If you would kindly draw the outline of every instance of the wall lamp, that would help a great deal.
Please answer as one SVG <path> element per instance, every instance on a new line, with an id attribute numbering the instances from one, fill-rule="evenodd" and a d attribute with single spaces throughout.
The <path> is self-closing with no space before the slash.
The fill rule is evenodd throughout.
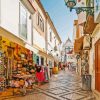
<path id="1" fill-rule="evenodd" d="M 75 9 L 77 14 L 81 14 L 80 13 L 85 11 L 91 15 L 94 15 L 94 7 L 75 7 L 76 5 L 76 0 L 63 0 L 65 1 L 65 5 L 69 8 L 70 8 L 70 11 L 72 11 L 72 9 Z"/>

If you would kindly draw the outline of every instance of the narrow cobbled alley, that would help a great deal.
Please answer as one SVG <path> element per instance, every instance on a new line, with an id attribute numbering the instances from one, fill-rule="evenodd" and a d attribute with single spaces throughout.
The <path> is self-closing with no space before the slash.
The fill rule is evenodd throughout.
<path id="1" fill-rule="evenodd" d="M 92 92 L 88 91 L 90 92 L 86 91 L 83 91 L 81 87 L 81 78 L 74 72 L 72 72 L 67 70 L 65 71 L 60 71 L 59 74 L 53 75 L 50 81 L 50 82 L 40 86 L 39 87 L 35 86 L 34 92 L 25 96 L 16 97 L 12 97 L 4 99 L 2 100 L 95 100 L 95 99 Z"/>

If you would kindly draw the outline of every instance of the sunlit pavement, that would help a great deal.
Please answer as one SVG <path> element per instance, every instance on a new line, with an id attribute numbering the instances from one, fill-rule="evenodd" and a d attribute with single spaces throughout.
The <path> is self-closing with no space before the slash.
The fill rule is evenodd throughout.
<path id="1" fill-rule="evenodd" d="M 46 84 L 39 87 L 35 87 L 35 88 L 34 92 L 26 96 L 18 97 L 13 97 L 12 99 L 12 97 L 8 99 L 2 99 L 5 100 L 95 100 L 93 95 L 92 92 L 88 91 L 83 91 L 81 88 L 81 81 L 79 75 L 78 76 L 75 72 L 71 72 L 67 70 L 65 71 L 60 71 L 59 74 L 55 75 L 53 75 L 49 83 L 46 83 Z"/>

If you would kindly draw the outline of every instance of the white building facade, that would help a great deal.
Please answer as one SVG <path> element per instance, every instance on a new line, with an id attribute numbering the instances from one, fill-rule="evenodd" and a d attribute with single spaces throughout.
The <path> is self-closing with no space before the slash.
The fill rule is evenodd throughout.
<path id="1" fill-rule="evenodd" d="M 3 32 L 0 32 L 0 35 L 6 37 L 4 38 L 8 38 L 8 39 L 13 41 L 20 44 L 18 45 L 21 45 L 20 41 L 21 43 L 22 41 L 23 46 L 24 46 L 29 49 L 30 49 L 29 46 L 32 46 L 33 42 L 32 44 L 33 40 L 32 42 L 33 39 L 31 38 L 33 34 L 32 31 L 32 24 L 33 20 L 31 18 L 33 15 L 35 11 L 34 7 L 30 4 L 31 2 L 26 0 L 22 1 L 18 0 L 12 0 L 14 1 L 10 0 L 9 1 L 7 0 L 0 0 L 0 30 Z"/>

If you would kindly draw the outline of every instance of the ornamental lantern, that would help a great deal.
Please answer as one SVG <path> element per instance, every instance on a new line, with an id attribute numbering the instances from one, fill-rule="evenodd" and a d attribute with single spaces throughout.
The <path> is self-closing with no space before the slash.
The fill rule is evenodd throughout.
<path id="1" fill-rule="evenodd" d="M 67 7 L 72 8 L 76 5 L 76 0 L 65 0 L 65 5 L 66 3 Z"/>

